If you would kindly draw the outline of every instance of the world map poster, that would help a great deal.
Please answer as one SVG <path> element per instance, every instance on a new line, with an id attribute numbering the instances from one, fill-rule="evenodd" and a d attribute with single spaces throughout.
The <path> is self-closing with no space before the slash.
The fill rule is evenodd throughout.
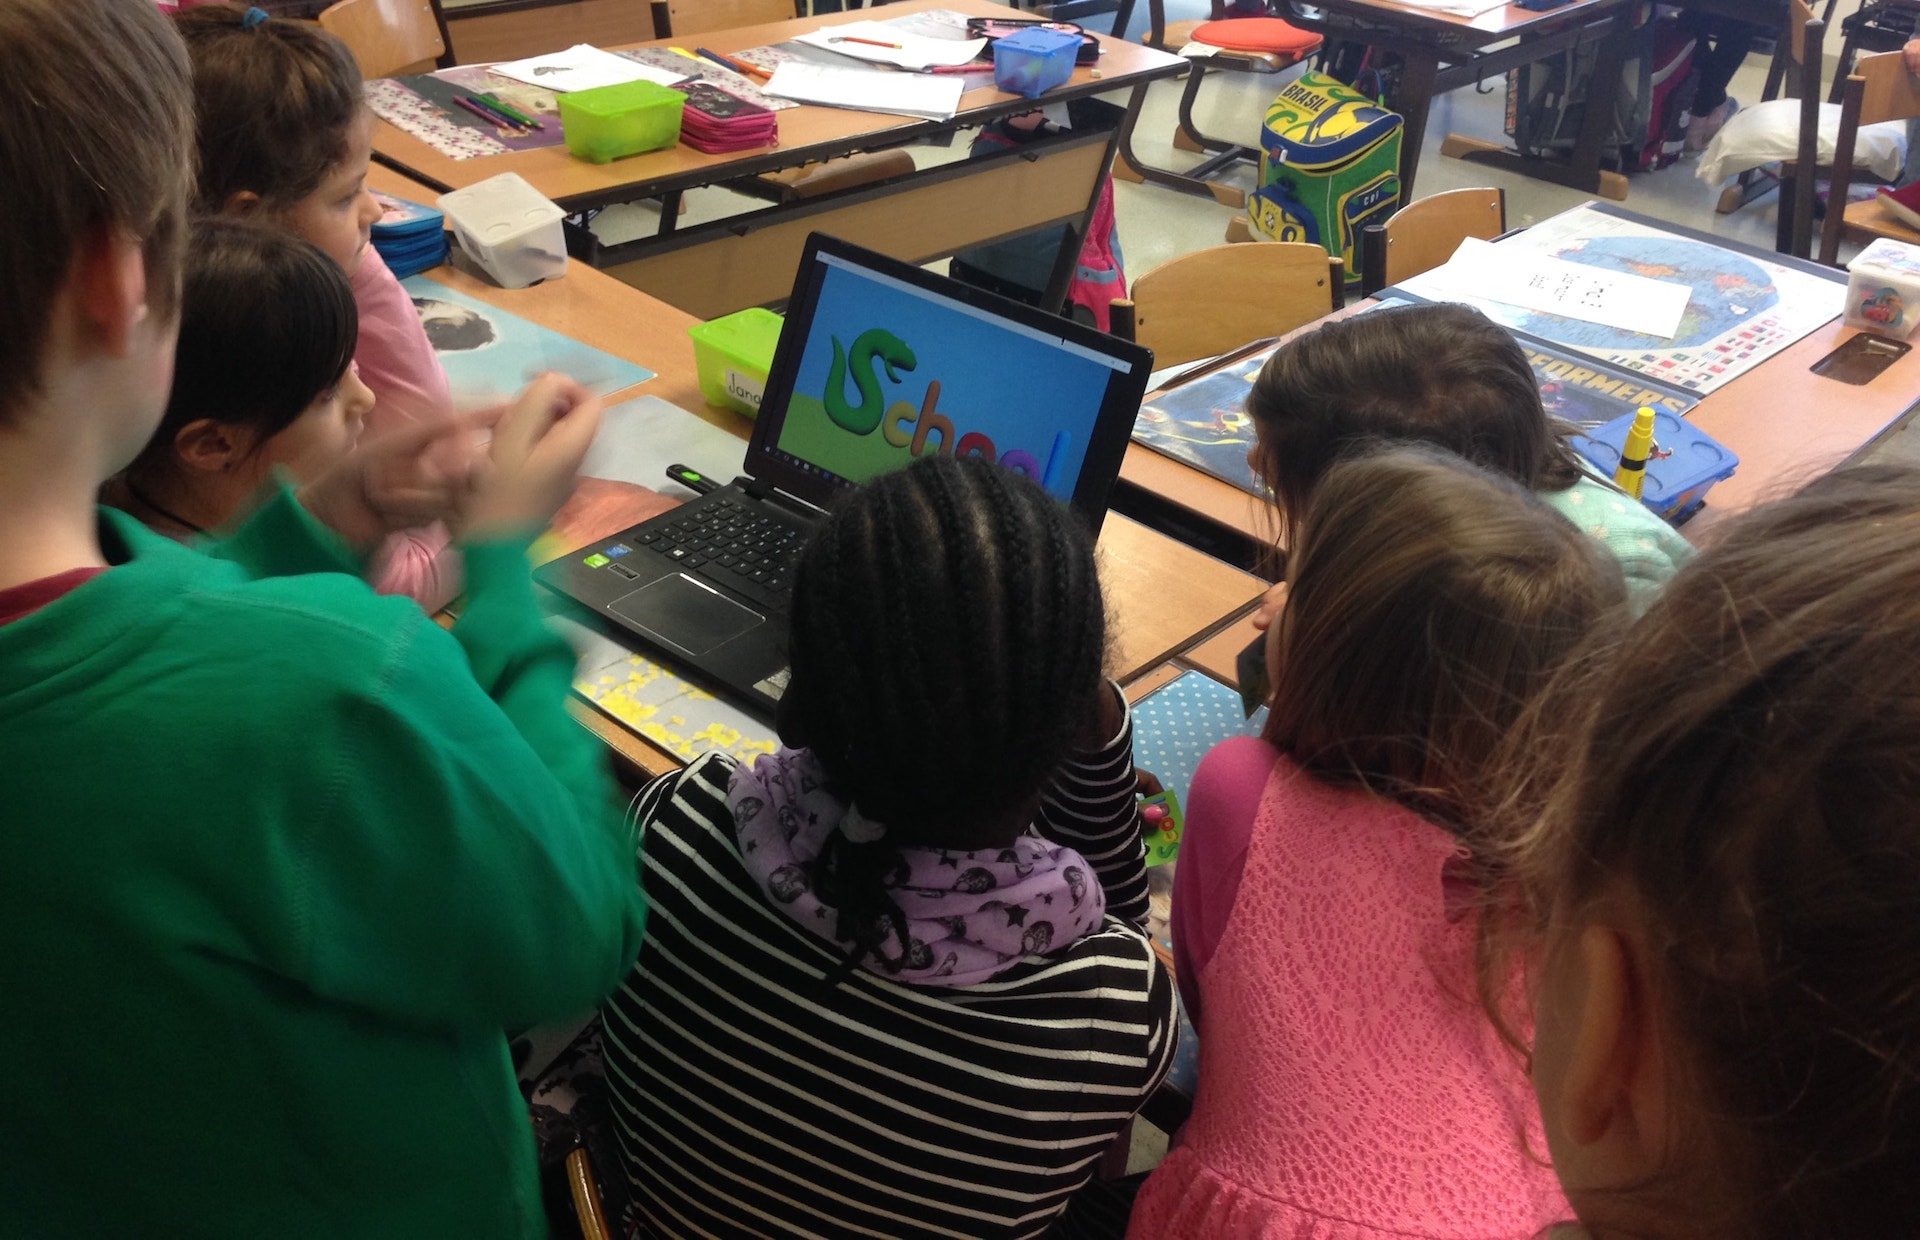
<path id="1" fill-rule="evenodd" d="M 1687 285 L 1693 290 L 1676 335 L 1668 338 L 1555 315 L 1472 296 L 1470 274 L 1439 267 L 1399 286 L 1422 299 L 1466 302 L 1509 327 L 1698 394 L 1709 393 L 1809 334 L 1838 315 L 1844 306 L 1845 283 L 1793 266 L 1668 231 L 1590 204 L 1550 218 L 1496 243 L 1503 250 L 1514 249 L 1612 271 Z"/>

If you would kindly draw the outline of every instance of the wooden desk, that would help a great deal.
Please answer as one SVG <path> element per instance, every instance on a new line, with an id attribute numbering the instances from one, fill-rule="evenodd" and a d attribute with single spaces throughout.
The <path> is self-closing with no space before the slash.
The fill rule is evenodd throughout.
<path id="1" fill-rule="evenodd" d="M 1811 367 L 1857 333 L 1836 319 L 1701 399 L 1687 419 L 1733 450 L 1742 460 L 1734 476 L 1715 485 L 1702 512 L 1678 528 L 1696 543 L 1730 517 L 1779 495 L 1857 456 L 1906 419 L 1920 403 L 1920 349 L 1910 352 L 1865 386 L 1852 386 L 1811 373 Z M 1245 491 L 1135 442 L 1128 447 L 1121 471 L 1122 505 L 1199 546 L 1221 548 L 1234 544 L 1270 547 L 1276 528 L 1270 506 Z M 1319 323 L 1359 311 L 1353 305 Z M 1662 221 L 1648 220 L 1661 228 L 1688 233 Z"/>
<path id="2" fill-rule="evenodd" d="M 1333 38 L 1350 40 L 1400 55 L 1404 62 L 1399 85 L 1389 104 L 1405 118 L 1401 160 L 1402 200 L 1411 202 L 1431 98 L 1435 95 L 1500 77 L 1507 71 L 1588 40 L 1600 41 L 1593 79 L 1602 89 L 1590 94 L 1575 148 L 1566 162 L 1522 157 L 1516 151 L 1451 136 L 1443 151 L 1618 200 L 1626 197 L 1626 180 L 1621 174 L 1602 172 L 1599 163 L 1637 6 L 1632 0 L 1572 0 L 1551 11 L 1537 12 L 1509 4 L 1470 19 L 1388 0 L 1285 0 L 1287 21 Z"/>
<path id="3" fill-rule="evenodd" d="M 916 264 L 1045 226 L 1066 226 L 1065 240 L 1042 305 L 1059 307 L 1123 120 L 1138 109 L 1148 82 L 1187 71 L 1180 57 L 1099 35 L 1104 51 L 1097 66 L 1077 68 L 1071 81 L 1043 98 L 1069 107 L 1073 129 L 1033 143 L 795 202 L 775 203 L 704 225 L 678 229 L 673 210 L 663 210 L 660 235 L 604 247 L 580 229 L 569 238 L 576 254 L 701 319 L 784 298 L 807 232 L 827 230 Z M 503 172 L 517 172 L 547 197 L 576 212 L 615 203 L 660 198 L 672 203 L 688 189 L 743 182 L 764 173 L 854 153 L 894 147 L 1031 110 L 1034 103 L 987 86 L 966 93 L 952 121 L 935 121 L 804 105 L 779 112 L 780 145 L 751 152 L 708 154 L 680 145 L 599 166 L 574 158 L 561 146 L 456 161 L 382 120 L 374 124 L 376 158 L 439 190 L 461 187 Z M 875 14 L 859 10 L 702 35 L 702 44 L 724 52 L 771 44 L 839 22 L 874 19 Z M 880 17 L 939 7 L 979 16 L 1019 16 L 1017 11 L 982 0 L 905 0 Z M 1118 90 L 1130 91 L 1124 108 L 1094 97 Z M 637 46 L 663 46 L 684 40 L 667 39 Z"/>
<path id="4" fill-rule="evenodd" d="M 1263 582 L 1118 514 L 1108 515 L 1097 548 L 1113 646 L 1110 673 L 1124 683 L 1227 627 L 1237 627 L 1265 587 Z M 428 277 L 470 296 L 654 369 L 656 377 L 614 395 L 610 400 L 653 394 L 740 437 L 744 445 L 750 424 L 732 412 L 707 406 L 701 398 L 688 329 L 694 318 L 576 261 L 570 264 L 568 277 L 525 289 L 504 290 L 448 265 L 427 272 Z M 678 762 L 594 707 L 576 698 L 570 704 L 576 717 L 612 748 L 628 777 L 645 777 L 672 769 Z M 612 503 L 599 505 L 578 545 L 652 515 L 663 496 L 630 492 Z M 384 168 L 369 177 L 374 188 L 416 199 L 431 198 L 431 192 Z"/>

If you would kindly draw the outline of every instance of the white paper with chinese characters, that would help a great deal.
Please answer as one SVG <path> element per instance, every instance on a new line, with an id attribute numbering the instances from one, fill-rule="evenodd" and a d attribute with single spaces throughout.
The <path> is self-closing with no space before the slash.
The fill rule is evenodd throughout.
<path id="1" fill-rule="evenodd" d="M 1576 263 L 1543 254 L 1503 248 L 1476 238 L 1467 238 L 1445 266 L 1428 274 L 1432 281 L 1460 297 L 1498 302 L 1670 340 L 1678 333 L 1693 290 L 1688 285 Z"/>

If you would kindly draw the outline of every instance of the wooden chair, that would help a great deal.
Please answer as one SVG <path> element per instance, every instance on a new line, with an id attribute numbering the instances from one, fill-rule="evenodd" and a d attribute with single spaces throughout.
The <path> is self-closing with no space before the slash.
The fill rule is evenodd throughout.
<path id="1" fill-rule="evenodd" d="M 365 78 L 372 79 L 429 71 L 437 65 L 452 63 L 444 20 L 436 0 L 339 0 L 319 13 L 318 25 L 343 41 L 352 51 Z"/>
<path id="2" fill-rule="evenodd" d="M 1827 0 L 1822 17 L 1815 19 L 1810 0 L 1787 0 L 1788 29 L 1775 47 L 1761 101 L 1747 111 L 1793 108 L 1795 99 L 1803 147 L 1808 133 L 1809 115 L 1818 134 L 1825 31 L 1831 22 L 1837 0 Z M 1717 214 L 1730 214 L 1779 187 L 1783 209 L 1777 232 L 1776 247 L 1788 253 L 1790 213 L 1794 188 L 1786 183 L 1791 165 L 1784 160 L 1777 171 L 1768 165 L 1743 171 L 1722 191 L 1716 204 Z"/>
<path id="3" fill-rule="evenodd" d="M 792 19 L 800 15 L 794 0 L 652 0 L 651 9 L 657 38 L 694 36 L 722 30 Z"/>
<path id="4" fill-rule="evenodd" d="M 593 1165 L 586 1149 L 582 1147 L 571 1151 L 565 1162 L 566 1179 L 575 1209 L 576 1217 L 583 1240 L 611 1240 L 611 1232 Z"/>
<path id="5" fill-rule="evenodd" d="M 1271 17 L 1227 18 L 1227 0 L 1211 0 L 1211 19 L 1167 24 L 1164 0 L 1149 0 L 1148 45 L 1174 51 L 1194 41 L 1223 49 L 1210 58 L 1191 60 L 1178 108 L 1178 120 L 1172 141 L 1175 148 L 1208 156 L 1182 172 L 1149 164 L 1132 150 L 1133 114 L 1122 125 L 1114 175 L 1133 182 L 1150 181 L 1193 193 L 1207 194 L 1231 208 L 1245 206 L 1245 191 L 1214 179 L 1234 164 L 1259 158 L 1258 147 L 1212 136 L 1199 131 L 1192 115 L 1195 101 L 1209 69 L 1275 75 L 1300 65 L 1322 45 L 1322 37 Z M 1248 118 L 1248 136 L 1257 133 L 1258 117 Z"/>
<path id="6" fill-rule="evenodd" d="M 1822 232 L 1819 260 L 1828 265 L 1836 263 L 1841 239 L 1867 241 L 1884 236 L 1920 245 L 1920 234 L 1890 213 L 1877 197 L 1862 203 L 1848 203 L 1847 192 L 1853 173 L 1858 130 L 1865 125 L 1920 117 L 1920 82 L 1906 71 L 1901 52 L 1894 51 L 1862 58 L 1844 84 L 1825 223 Z"/>
<path id="7" fill-rule="evenodd" d="M 1222 244 L 1161 263 L 1132 282 L 1132 298 L 1112 302 L 1114 333 L 1153 349 L 1157 366 L 1165 367 L 1220 354 L 1252 340 L 1284 334 L 1339 309 L 1344 303 L 1344 263 L 1316 244 L 1268 241 L 1244 244 Z"/>
<path id="8" fill-rule="evenodd" d="M 1400 208 L 1386 223 L 1366 226 L 1359 240 L 1362 293 L 1368 296 L 1445 263 L 1467 237 L 1492 240 L 1507 231 L 1504 190 L 1497 188 L 1466 188 L 1431 195 Z"/>

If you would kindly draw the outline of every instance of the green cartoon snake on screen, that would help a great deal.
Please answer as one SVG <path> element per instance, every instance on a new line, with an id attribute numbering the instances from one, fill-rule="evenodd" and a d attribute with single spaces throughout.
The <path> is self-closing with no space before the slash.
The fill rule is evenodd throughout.
<path id="1" fill-rule="evenodd" d="M 1051 487 L 1066 437 L 1057 436 L 1045 465 L 1030 452 L 1016 448 L 1000 453 L 991 437 L 979 430 L 957 431 L 954 416 L 940 412 L 941 382 L 938 378 L 927 379 L 924 395 L 917 407 L 907 398 L 888 402 L 889 388 L 899 389 L 919 366 L 919 359 L 909 343 L 882 327 L 861 331 L 848 347 L 837 334 L 832 339 L 833 354 L 822 399 L 826 414 L 835 427 L 862 438 L 879 430 L 890 447 L 909 451 L 915 458 L 929 451 L 980 456 Z M 858 400 L 848 398 L 849 379 Z"/>

